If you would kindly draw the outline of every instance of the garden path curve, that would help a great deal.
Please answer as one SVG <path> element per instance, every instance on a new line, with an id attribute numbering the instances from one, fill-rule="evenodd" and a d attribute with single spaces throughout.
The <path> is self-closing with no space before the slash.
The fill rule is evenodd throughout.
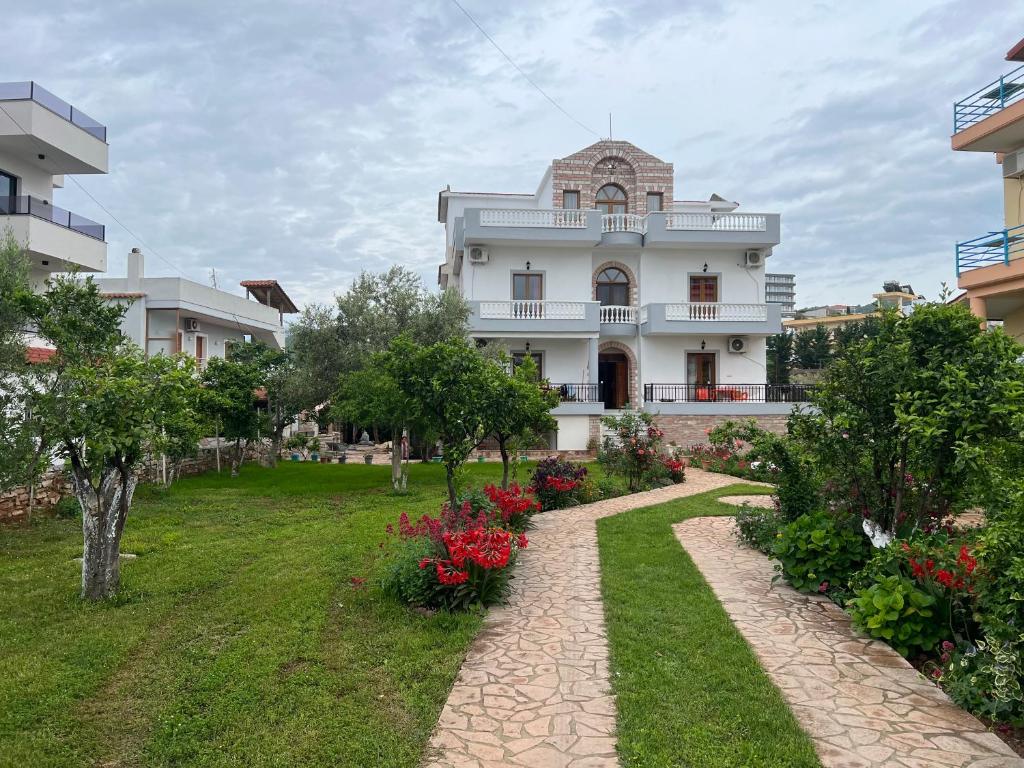
<path id="1" fill-rule="evenodd" d="M 489 610 L 484 628 L 471 647 L 441 715 L 428 749 L 427 768 L 618 768 L 615 746 L 615 703 L 610 690 L 607 640 L 601 599 L 596 519 L 742 482 L 733 477 L 688 468 L 686 483 L 539 515 L 529 536 L 530 544 L 518 561 L 509 605 Z"/>
<path id="2" fill-rule="evenodd" d="M 886 644 L 866 638 L 852 628 L 848 615 L 823 596 L 801 594 L 785 584 L 771 582 L 775 571 L 769 558 L 737 542 L 733 518 L 691 518 L 673 526 L 678 538 L 776 686 L 780 688 L 801 726 L 812 737 L 824 768 L 1024 768 L 1024 761 L 972 716 L 955 706 L 938 687 L 923 678 L 910 664 Z"/>

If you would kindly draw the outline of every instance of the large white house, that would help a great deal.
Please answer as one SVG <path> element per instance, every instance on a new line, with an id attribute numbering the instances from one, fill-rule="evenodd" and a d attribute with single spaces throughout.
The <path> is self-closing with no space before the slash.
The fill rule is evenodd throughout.
<path id="1" fill-rule="evenodd" d="M 102 272 L 106 269 L 107 251 L 104 226 L 53 204 L 55 189 L 63 188 L 66 174 L 106 174 L 108 169 L 108 146 L 106 142 L 106 128 L 79 110 L 33 82 L 0 83 L 0 232 L 9 229 L 17 241 L 25 246 L 30 262 L 32 284 L 38 289 L 50 274 L 75 269 L 84 272 Z M 41 340 L 29 334 L 29 360 L 45 359 L 51 352 Z"/>
<path id="2" fill-rule="evenodd" d="M 471 305 L 471 336 L 501 342 L 515 358 L 531 355 L 546 380 L 559 389 L 563 403 L 553 411 L 559 425 L 553 448 L 582 451 L 599 439 L 601 416 L 631 404 L 656 414 L 669 439 L 684 445 L 703 440 L 705 429 L 728 417 L 755 417 L 768 428 L 781 428 L 800 388 L 766 384 L 766 337 L 781 330 L 780 305 L 765 302 L 765 262 L 781 239 L 779 214 L 746 212 L 716 194 L 708 201 L 675 201 L 673 166 L 624 141 L 604 140 L 550 164 L 534 194 L 441 191 L 437 214 L 446 231 L 446 259 L 439 269 L 439 285 L 457 289 Z"/>
<path id="3" fill-rule="evenodd" d="M 121 325 L 123 332 L 149 355 L 185 352 L 195 357 L 201 369 L 211 357 L 227 357 L 231 344 L 257 338 L 277 350 L 284 347 L 283 315 L 298 312 L 297 308 L 276 280 L 254 280 L 241 282 L 247 294 L 243 296 L 177 277 L 145 277 L 144 257 L 139 249 L 133 249 L 128 258 L 126 278 L 101 278 L 97 282 L 109 302 L 129 305 Z"/>

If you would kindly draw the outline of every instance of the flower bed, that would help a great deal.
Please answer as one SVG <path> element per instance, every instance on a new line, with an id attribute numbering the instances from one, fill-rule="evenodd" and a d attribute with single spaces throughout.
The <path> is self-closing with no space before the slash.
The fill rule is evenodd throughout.
<path id="1" fill-rule="evenodd" d="M 501 602 L 507 596 L 511 571 L 519 551 L 527 547 L 528 541 L 525 532 L 531 515 L 541 508 L 529 491 L 524 491 L 516 485 L 504 490 L 489 484 L 480 492 L 469 493 L 455 509 L 445 503 L 438 518 L 425 515 L 413 523 L 403 511 L 396 527 L 388 525 L 388 533 L 398 537 L 400 544 L 384 580 L 384 590 L 412 606 L 432 609 L 465 610 L 474 606 L 482 607 Z"/>

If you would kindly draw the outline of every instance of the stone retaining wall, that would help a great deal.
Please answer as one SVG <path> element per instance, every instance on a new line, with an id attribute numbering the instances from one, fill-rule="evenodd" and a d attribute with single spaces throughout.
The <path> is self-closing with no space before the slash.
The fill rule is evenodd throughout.
<path id="1" fill-rule="evenodd" d="M 656 423 L 665 433 L 664 442 L 673 442 L 680 447 L 687 448 L 695 444 L 708 442 L 707 431 L 728 420 L 741 421 L 753 418 L 761 428 L 779 435 L 786 435 L 786 427 L 789 416 L 780 414 L 749 416 L 725 415 L 663 415 L 656 416 Z"/>

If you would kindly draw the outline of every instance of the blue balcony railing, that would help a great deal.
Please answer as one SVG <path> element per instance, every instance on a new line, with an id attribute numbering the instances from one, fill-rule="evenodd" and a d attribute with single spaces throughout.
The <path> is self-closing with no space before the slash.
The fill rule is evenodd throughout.
<path id="1" fill-rule="evenodd" d="M 0 101 L 17 100 L 32 100 L 67 121 L 73 124 L 102 141 L 106 141 L 107 128 L 79 110 L 30 80 L 29 82 L 16 82 L 0 83 Z"/>
<path id="2" fill-rule="evenodd" d="M 1016 69 L 980 89 L 964 99 L 954 104 L 954 134 L 984 119 L 1011 104 L 1024 98 L 1024 65 Z"/>
<path id="3" fill-rule="evenodd" d="M 1024 225 L 988 233 L 982 236 L 956 244 L 956 267 L 958 276 L 965 271 L 996 264 L 1008 264 L 1012 258 L 1019 258 L 1018 254 L 1024 255 Z"/>

